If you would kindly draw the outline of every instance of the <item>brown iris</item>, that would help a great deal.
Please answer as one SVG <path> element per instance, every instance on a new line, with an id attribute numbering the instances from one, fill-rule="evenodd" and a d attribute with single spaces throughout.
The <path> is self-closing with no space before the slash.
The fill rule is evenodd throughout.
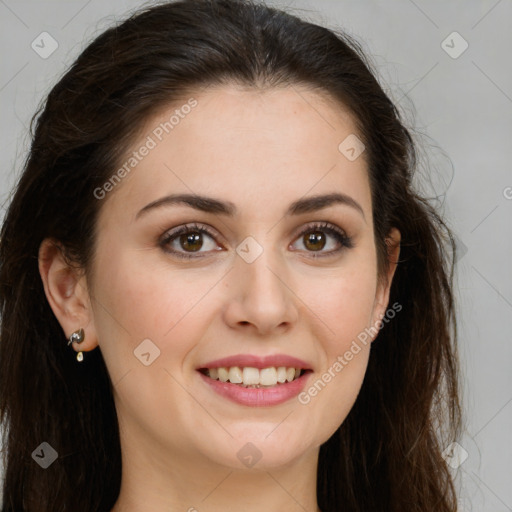
<path id="1" fill-rule="evenodd" d="M 183 248 L 192 252 L 195 252 L 202 248 L 203 243 L 201 234 L 197 232 L 189 232 L 180 236 L 180 243 Z"/>
<path id="2" fill-rule="evenodd" d="M 313 231 L 315 232 L 310 232 L 304 235 L 303 240 L 306 248 L 310 249 L 314 251 L 320 250 L 324 248 L 326 242 L 325 237 L 325 233 L 318 231 Z"/>

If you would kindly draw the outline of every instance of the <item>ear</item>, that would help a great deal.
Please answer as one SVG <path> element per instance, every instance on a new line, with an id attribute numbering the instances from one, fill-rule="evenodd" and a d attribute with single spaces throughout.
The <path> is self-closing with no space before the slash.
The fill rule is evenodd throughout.
<path id="1" fill-rule="evenodd" d="M 38 261 L 39 270 L 43 283 L 46 296 L 52 310 L 64 331 L 63 342 L 74 332 L 83 327 L 85 335 L 84 341 L 78 345 L 74 342 L 71 346 L 77 351 L 90 351 L 98 345 L 93 319 L 91 303 L 84 273 L 81 269 L 71 266 L 65 258 L 62 246 L 54 240 L 46 239 L 40 244 Z"/>
<path id="2" fill-rule="evenodd" d="M 388 258 L 388 263 L 386 273 L 378 281 L 376 294 L 373 311 L 372 322 L 372 327 L 376 326 L 380 320 L 384 317 L 388 306 L 390 290 L 394 274 L 397 267 L 400 251 L 400 247 L 401 235 L 398 229 L 392 228 L 385 240 L 386 242 Z M 372 340 L 378 335 L 378 330 Z"/>

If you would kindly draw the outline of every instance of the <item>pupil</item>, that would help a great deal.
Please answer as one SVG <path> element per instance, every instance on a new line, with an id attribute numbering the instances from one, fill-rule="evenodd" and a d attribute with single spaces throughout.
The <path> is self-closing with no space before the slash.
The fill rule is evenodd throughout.
<path id="1" fill-rule="evenodd" d="M 313 232 L 306 235 L 305 236 L 305 246 L 314 250 L 322 250 L 325 245 L 325 238 L 323 233 L 321 232 Z M 311 243 L 313 246 L 312 248 L 310 245 Z M 317 245 L 320 244 L 320 246 Z"/>
<path id="2" fill-rule="evenodd" d="M 201 235 L 198 233 L 190 233 L 182 235 L 181 234 L 180 241 L 184 249 L 188 249 L 194 252 L 200 249 L 203 244 L 201 239 Z M 194 245 L 197 244 L 197 246 Z"/>

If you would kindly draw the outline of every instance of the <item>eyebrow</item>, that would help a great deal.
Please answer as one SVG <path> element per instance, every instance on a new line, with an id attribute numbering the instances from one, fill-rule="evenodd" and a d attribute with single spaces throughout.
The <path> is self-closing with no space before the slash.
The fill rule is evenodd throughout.
<path id="1" fill-rule="evenodd" d="M 214 198 L 192 194 L 174 194 L 163 197 L 152 202 L 144 207 L 137 213 L 136 218 L 137 219 L 152 210 L 166 206 L 179 205 L 185 205 L 200 211 L 213 214 L 225 215 L 231 217 L 236 216 L 237 209 L 234 203 L 227 201 L 221 201 Z M 302 198 L 290 204 L 284 216 L 297 215 L 314 212 L 336 204 L 340 204 L 348 206 L 358 211 L 366 221 L 363 209 L 359 203 L 351 197 L 342 193 L 331 193 L 329 194 L 319 195 Z"/>

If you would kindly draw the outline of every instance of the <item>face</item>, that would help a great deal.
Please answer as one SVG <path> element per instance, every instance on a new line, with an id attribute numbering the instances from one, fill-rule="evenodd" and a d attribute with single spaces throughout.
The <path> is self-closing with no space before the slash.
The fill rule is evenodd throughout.
<path id="1" fill-rule="evenodd" d="M 296 87 L 262 92 L 226 86 L 204 90 L 150 119 L 142 136 L 129 153 L 122 181 L 107 186 L 98 223 L 96 254 L 88 284 L 92 307 L 87 336 L 96 338 L 112 379 L 122 436 L 137 440 L 156 457 L 185 456 L 189 459 L 241 468 L 240 449 L 261 454 L 258 468 L 283 466 L 316 451 L 343 422 L 355 401 L 365 375 L 371 344 L 358 342 L 358 335 L 373 325 L 385 311 L 388 290 L 378 282 L 369 180 L 364 152 L 355 160 L 347 158 L 338 148 L 341 142 L 356 132 L 352 118 L 341 106 L 308 90 Z M 269 387 L 247 387 L 236 380 L 267 383 Z M 331 196 L 331 200 L 311 200 L 320 196 Z M 170 196 L 188 195 L 180 200 Z"/>

